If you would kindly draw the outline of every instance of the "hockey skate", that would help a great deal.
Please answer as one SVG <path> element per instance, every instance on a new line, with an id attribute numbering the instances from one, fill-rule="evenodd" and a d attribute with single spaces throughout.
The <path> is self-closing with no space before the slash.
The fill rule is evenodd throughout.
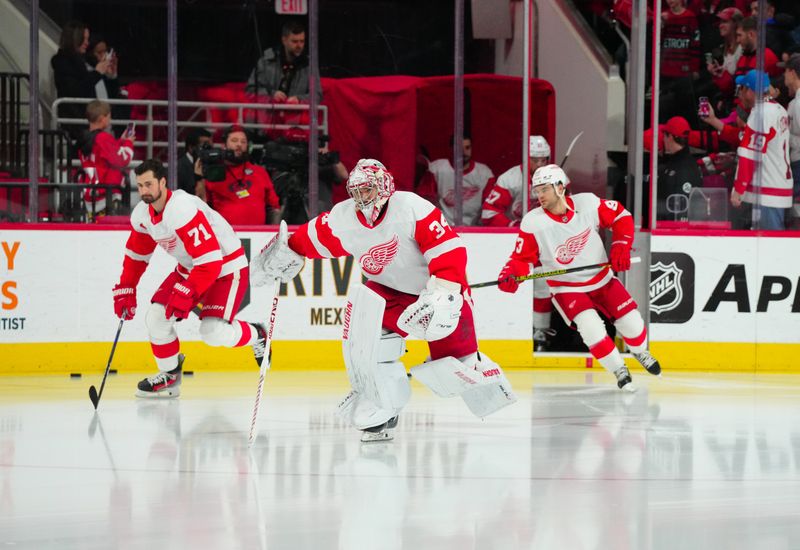
<path id="1" fill-rule="evenodd" d="M 648 351 L 644 351 L 640 353 L 631 353 L 636 359 L 650 374 L 658 376 L 661 372 L 661 368 L 659 363 Z"/>
<path id="2" fill-rule="evenodd" d="M 633 392 L 637 390 L 632 383 L 632 378 L 627 367 L 623 366 L 616 370 L 614 373 L 617 379 L 618 388 Z"/>
<path id="3" fill-rule="evenodd" d="M 264 357 L 267 352 L 266 348 L 267 332 L 266 324 L 254 324 L 258 334 L 257 339 L 252 345 L 255 360 L 259 368 L 261 367 Z M 268 361 L 271 360 L 271 348 L 269 351 Z"/>
<path id="4" fill-rule="evenodd" d="M 556 334 L 555 330 L 548 328 L 541 329 L 535 328 L 533 334 L 534 351 L 539 352 L 544 352 L 549 351 L 551 338 Z"/>
<path id="5" fill-rule="evenodd" d="M 398 417 L 396 416 L 382 424 L 362 430 L 361 442 L 376 442 L 389 441 L 394 438 L 394 429 L 396 428 L 398 421 Z"/>
<path id="6" fill-rule="evenodd" d="M 136 396 L 144 398 L 171 398 L 180 396 L 180 388 L 182 377 L 182 368 L 185 358 L 184 354 L 178 354 L 178 367 L 169 371 L 162 371 L 155 375 L 147 378 L 139 382 Z"/>

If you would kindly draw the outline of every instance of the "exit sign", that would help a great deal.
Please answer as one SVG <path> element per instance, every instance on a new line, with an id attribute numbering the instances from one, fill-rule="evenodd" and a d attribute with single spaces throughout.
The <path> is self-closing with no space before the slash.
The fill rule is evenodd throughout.
<path id="1" fill-rule="evenodd" d="M 275 8 L 277 14 L 294 15 L 304 15 L 308 13 L 308 7 L 307 0 L 275 0 Z"/>

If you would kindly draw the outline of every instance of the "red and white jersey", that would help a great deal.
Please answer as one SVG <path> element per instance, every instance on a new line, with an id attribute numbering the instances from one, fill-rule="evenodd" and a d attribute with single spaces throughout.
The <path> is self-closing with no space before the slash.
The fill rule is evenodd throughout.
<path id="1" fill-rule="evenodd" d="M 484 201 L 481 216 L 481 224 L 488 226 L 506 226 L 517 225 L 522 217 L 523 186 L 525 182 L 522 176 L 522 166 L 518 165 L 511 168 L 499 176 L 493 187 Z"/>
<path id="2" fill-rule="evenodd" d="M 743 195 L 742 201 L 750 203 L 758 203 L 764 207 L 787 208 L 792 207 L 792 188 L 793 184 L 789 158 L 789 117 L 785 109 L 779 104 L 773 101 L 765 101 L 755 106 L 748 117 L 743 137 L 737 150 L 739 160 L 734 185 L 736 192 Z M 758 171 L 760 178 L 760 186 L 757 177 Z"/>
<path id="3" fill-rule="evenodd" d="M 441 211 L 426 200 L 411 192 L 396 191 L 391 195 L 375 225 L 370 226 L 361 212 L 357 210 L 352 199 L 337 203 L 329 213 L 324 213 L 299 228 L 289 239 L 289 246 L 296 252 L 308 258 L 328 258 L 352 255 L 366 278 L 404 293 L 419 295 L 425 287 L 430 275 L 459 283 L 466 289 L 466 249 L 462 240 L 449 225 Z"/>
<path id="4" fill-rule="evenodd" d="M 484 191 L 494 178 L 492 171 L 486 164 L 470 161 L 465 167 L 462 182 L 462 205 L 463 225 L 476 225 L 480 218 L 484 195 Z M 428 169 L 435 179 L 439 206 L 450 224 L 454 224 L 456 203 L 454 177 L 455 171 L 449 159 L 439 159 L 430 163 Z"/>
<path id="5" fill-rule="evenodd" d="M 141 202 L 135 207 L 131 215 L 132 230 L 126 245 L 126 254 L 121 282 L 137 283 L 156 247 L 160 247 L 178 262 L 177 271 L 191 282 L 198 294 L 202 294 L 217 278 L 236 272 L 248 265 L 240 240 L 226 220 L 199 198 L 184 191 L 178 190 L 170 193 L 164 209 L 161 213 L 156 213 L 151 205 Z"/>
<path id="6" fill-rule="evenodd" d="M 526 214 L 521 223 L 518 238 L 510 260 L 532 264 L 540 261 L 545 272 L 608 262 L 603 241 L 599 232 L 600 228 L 612 228 L 614 242 L 623 242 L 630 246 L 633 238 L 633 217 L 619 202 L 612 200 L 602 200 L 590 192 L 565 197 L 569 208 L 564 216 L 557 216 L 539 207 Z M 609 267 L 604 267 L 547 278 L 552 293 L 569 292 L 588 292 L 606 285 L 613 275 Z"/>
<path id="7" fill-rule="evenodd" d="M 120 186 L 124 183 L 126 176 L 125 170 L 133 159 L 133 142 L 127 139 L 116 139 L 109 132 L 97 131 L 90 154 L 85 155 L 83 150 L 79 148 L 79 157 L 85 177 L 80 183 L 116 185 Z M 92 194 L 90 189 L 85 189 L 84 198 L 87 202 L 92 200 Z M 103 198 L 105 194 L 105 189 L 96 190 L 94 194 L 96 198 Z"/>

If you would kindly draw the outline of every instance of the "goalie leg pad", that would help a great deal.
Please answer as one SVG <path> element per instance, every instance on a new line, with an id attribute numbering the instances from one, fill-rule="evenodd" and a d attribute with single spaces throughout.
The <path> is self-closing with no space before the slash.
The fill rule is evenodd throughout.
<path id="1" fill-rule="evenodd" d="M 484 354 L 480 354 L 480 360 L 476 366 L 483 378 L 483 384 L 465 391 L 461 396 L 470 411 L 479 418 L 484 418 L 517 401 L 516 397 L 509 381 L 498 364 L 494 362 Z"/>
<path id="2" fill-rule="evenodd" d="M 384 334 L 381 328 L 386 300 L 366 286 L 357 285 L 350 292 L 345 310 L 342 348 L 347 372 L 353 391 L 339 405 L 339 414 L 347 421 L 359 428 L 369 427 L 385 422 L 397 414 L 410 400 L 410 387 L 404 365 L 397 360 L 405 353 L 405 341 L 400 335 L 393 333 Z"/>
<path id="3" fill-rule="evenodd" d="M 473 354 L 459 360 L 453 357 L 447 357 L 410 368 L 412 375 L 440 397 L 451 397 L 460 395 L 471 412 L 481 418 L 515 402 L 517 399 L 508 380 L 500 367 L 484 354 L 478 362 L 478 354 Z"/>

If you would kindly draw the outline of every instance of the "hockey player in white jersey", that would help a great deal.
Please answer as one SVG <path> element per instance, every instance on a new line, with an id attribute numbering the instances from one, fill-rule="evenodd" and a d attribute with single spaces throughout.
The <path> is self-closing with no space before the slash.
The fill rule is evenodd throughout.
<path id="1" fill-rule="evenodd" d="M 559 165 L 551 164 L 536 170 L 532 184 L 541 206 L 531 211 L 523 218 L 514 250 L 498 277 L 499 290 L 514 293 L 519 285 L 516 277 L 527 275 L 532 264 L 540 261 L 545 271 L 555 270 L 609 262 L 599 231 L 600 227 L 612 230 L 610 266 L 547 278 L 555 306 L 567 324 L 575 327 L 594 358 L 607 370 L 615 375 L 619 388 L 633 389 L 630 373 L 613 341 L 606 332 L 604 323 L 597 311 L 601 312 L 612 322 L 635 357 L 649 373 L 658 375 L 661 370 L 659 363 L 647 350 L 647 332 L 636 303 L 612 271 L 620 272 L 630 269 L 630 254 L 633 242 L 634 226 L 631 214 L 617 201 L 603 200 L 591 193 L 581 193 L 573 196 L 566 193 L 569 180 Z"/>
<path id="2" fill-rule="evenodd" d="M 523 178 L 522 165 L 515 166 L 503 173 L 498 179 L 483 204 L 481 224 L 485 226 L 498 227 L 511 227 L 520 225 L 522 217 L 523 186 L 530 183 L 530 179 L 538 168 L 549 164 L 551 160 L 551 149 L 544 136 L 530 136 L 529 141 L 529 178 Z M 533 280 L 533 339 L 535 351 L 548 351 L 550 344 L 550 340 L 556 333 L 551 328 L 552 305 L 548 286 L 544 280 Z M 533 204 L 533 193 L 529 193 L 529 206 L 526 210 L 530 211 Z"/>
<path id="3" fill-rule="evenodd" d="M 139 382 L 136 396 L 141 397 L 175 397 L 179 396 L 184 358 L 175 329 L 175 322 L 187 318 L 194 307 L 202 302 L 200 332 L 203 341 L 212 346 L 237 347 L 252 344 L 256 361 L 260 365 L 265 354 L 266 334 L 264 325 L 247 323 L 234 318 L 249 285 L 249 267 L 240 241 L 229 224 L 202 200 L 181 190 L 171 191 L 166 188 L 166 168 L 157 160 L 146 160 L 135 169 L 141 201 L 131 213 L 131 231 L 127 241 L 121 277 L 113 292 L 115 314 L 122 319 L 128 320 L 134 317 L 137 307 L 136 288 L 156 247 L 160 247 L 177 261 L 176 269 L 168 275 L 153 296 L 145 320 L 152 350 L 159 372 Z"/>
<path id="4" fill-rule="evenodd" d="M 428 341 L 431 360 L 411 368 L 412 375 L 438 395 L 448 397 L 460 395 L 475 416 L 484 417 L 517 400 L 500 367 L 478 351 L 471 300 L 466 279 L 467 256 L 464 243 L 446 221 L 441 211 L 414 193 L 395 191 L 392 176 L 379 161 L 362 158 L 351 172 L 346 185 L 350 198 L 298 228 L 289 238 L 283 229 L 251 263 L 253 285 L 258 286 L 277 279 L 287 283 L 301 271 L 305 258 L 327 258 L 353 255 L 368 282 L 350 289 L 343 322 L 343 354 L 352 390 L 339 405 L 339 415 L 362 432 L 362 441 L 380 441 L 392 438 L 398 415 L 410 398 L 410 387 L 405 367 L 399 360 L 405 352 L 404 338 L 409 334 Z"/>

